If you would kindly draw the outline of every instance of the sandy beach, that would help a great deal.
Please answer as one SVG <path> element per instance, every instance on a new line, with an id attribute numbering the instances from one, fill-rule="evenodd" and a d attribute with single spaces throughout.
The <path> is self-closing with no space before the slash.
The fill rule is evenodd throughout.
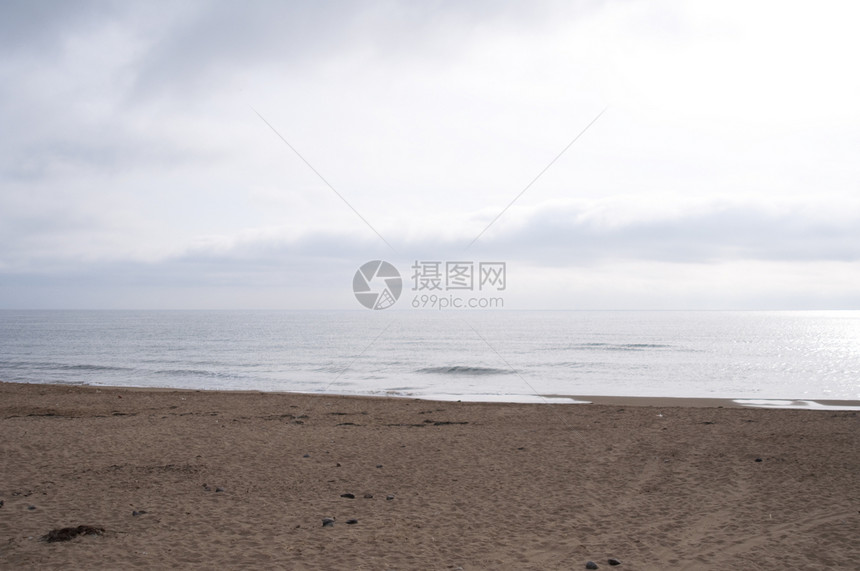
<path id="1" fill-rule="evenodd" d="M 857 569 L 860 564 L 860 419 L 857 412 L 747 409 L 716 401 L 701 403 L 627 399 L 587 405 L 488 404 L 304 395 L 121 389 L 0 383 L 0 569 L 111 569 L 130 568 L 227 569 L 572 570 L 593 561 L 602 569 Z M 51 530 L 82 525 L 105 531 L 55 543 L 42 540 Z"/>

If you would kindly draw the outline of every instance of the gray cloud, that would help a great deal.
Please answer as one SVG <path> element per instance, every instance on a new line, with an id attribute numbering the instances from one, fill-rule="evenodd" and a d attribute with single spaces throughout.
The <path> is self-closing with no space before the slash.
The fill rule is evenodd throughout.
<path id="1" fill-rule="evenodd" d="M 714 205 L 706 211 L 701 205 L 687 213 L 610 221 L 598 218 L 586 207 L 549 207 L 539 210 L 519 223 L 486 236 L 468 251 L 464 248 L 470 240 L 460 237 L 427 235 L 418 239 L 408 239 L 397 233 L 385 236 L 399 251 L 393 253 L 377 238 L 360 226 L 355 233 L 321 230 L 294 236 L 285 229 L 201 238 L 180 252 L 158 261 L 175 274 L 185 267 L 240 274 L 242 268 L 257 272 L 274 271 L 293 266 L 310 267 L 314 264 L 353 264 L 369 257 L 399 260 L 406 263 L 415 259 L 465 259 L 478 257 L 517 261 L 548 266 L 590 265 L 624 260 L 708 264 L 730 261 L 811 262 L 860 262 L 860 218 L 819 212 L 809 205 L 795 205 L 778 210 L 754 204 Z M 24 219 L 5 237 L 14 241 L 14 233 L 29 226 L 63 234 L 85 228 L 86 218 L 68 219 L 64 226 L 56 227 L 50 219 Z"/>
<path id="2" fill-rule="evenodd" d="M 634 275 L 660 275 L 673 276 L 669 290 L 693 292 L 704 307 L 779 307 L 781 303 L 797 307 L 834 307 L 854 303 L 855 292 L 837 286 L 831 291 L 828 276 L 811 274 L 800 280 L 797 273 L 802 268 L 840 268 L 850 276 L 850 265 L 860 261 L 860 222 L 847 217 L 826 216 L 809 207 L 783 210 L 783 214 L 754 205 L 737 204 L 704 211 L 700 208 L 684 216 L 597 223 L 588 208 L 549 208 L 538 211 L 513 229 L 496 233 L 466 252 L 466 240 L 427 237 L 402 243 L 390 235 L 400 254 L 392 253 L 374 237 L 322 231 L 291 238 L 272 233 L 214 237 L 201 240 L 182 252 L 154 261 L 125 260 L 75 263 L 64 257 L 42 259 L 35 267 L 0 268 L 0 297 L 5 307 L 217 307 L 350 307 L 349 277 L 362 262 L 372 259 L 386 259 L 395 263 L 407 281 L 413 260 L 507 261 L 511 267 L 577 269 L 578 280 L 588 279 L 590 268 L 620 274 L 630 266 Z M 761 280 L 771 266 L 786 276 L 785 290 L 755 288 L 707 296 L 701 270 L 695 271 L 695 281 L 684 286 L 685 266 L 712 267 L 719 277 L 721 267 L 758 268 Z M 623 283 L 595 298 L 598 306 L 628 303 Z M 528 272 L 519 271 L 518 288 L 529 291 Z M 647 306 L 650 302 L 646 291 L 639 288 L 634 302 Z M 698 307 L 693 299 L 684 299 L 685 306 Z"/>
<path id="3" fill-rule="evenodd" d="M 196 288 L 306 287 L 309 300 L 364 260 L 392 255 L 246 107 L 256 105 L 396 247 L 403 266 L 413 259 L 499 259 L 559 270 L 624 263 L 727 264 L 743 261 L 770 263 L 856 263 L 860 258 L 860 220 L 848 189 L 856 188 L 852 131 L 856 84 L 846 79 L 834 46 L 852 46 L 856 35 L 819 29 L 806 69 L 816 73 L 805 85 L 827 85 L 831 104 L 822 110 L 819 93 L 796 84 L 793 61 L 778 62 L 777 52 L 799 55 L 792 29 L 768 28 L 760 13 L 750 23 L 726 10 L 726 23 L 713 24 L 711 9 L 618 2 L 381 2 L 337 0 L 329 2 L 165 3 L 9 1 L 0 10 L 0 177 L 0 305 L 57 298 L 67 285 L 92 304 L 109 297 L 121 305 L 128 295 L 177 296 L 192 304 Z M 515 193 L 608 99 L 613 105 L 602 121 L 469 251 L 463 250 L 470 239 L 447 214 L 479 211 L 506 192 Z M 698 198 L 689 209 L 673 203 L 668 193 Z M 648 209 L 624 203 L 621 193 L 636 195 Z M 763 80 L 759 63 L 773 64 L 773 79 Z M 476 232 L 490 219 L 471 219 Z"/>
<path id="4" fill-rule="evenodd" d="M 494 253 L 551 265 L 586 264 L 609 260 L 646 260 L 685 263 L 712 263 L 731 260 L 804 261 L 860 261 L 860 216 L 846 218 L 843 212 L 829 216 L 807 206 L 795 206 L 783 213 L 756 205 L 732 204 L 670 217 L 634 219 L 626 222 L 608 223 L 588 218 L 587 211 L 574 208 L 539 212 L 522 225 L 484 244 L 483 248 Z"/>
<path id="5" fill-rule="evenodd" d="M 477 26 L 498 20 L 515 21 L 521 26 L 528 22 L 541 23 L 536 15 L 544 12 L 546 7 L 531 8 L 511 3 L 479 1 L 463 2 L 393 2 L 383 3 L 359 0 L 335 0 L 324 2 L 252 2 L 241 4 L 223 0 L 199 4 L 190 10 L 176 10 L 158 23 L 158 40 L 136 64 L 137 79 L 135 89 L 142 93 L 151 94 L 165 91 L 186 96 L 189 88 L 200 90 L 221 88 L 234 73 L 263 68 L 288 77 L 297 73 L 313 73 L 328 60 L 362 53 L 372 60 L 406 60 L 417 57 L 431 60 L 454 56 L 468 44 Z"/>
<path id="6" fill-rule="evenodd" d="M 85 33 L 93 27 L 102 25 L 105 20 L 110 20 L 122 14 L 127 3 L 92 0 L 34 0 L 6 0 L 0 10 L 0 47 L 11 56 L 28 58 L 38 55 L 49 57 L 56 56 L 71 33 Z"/>

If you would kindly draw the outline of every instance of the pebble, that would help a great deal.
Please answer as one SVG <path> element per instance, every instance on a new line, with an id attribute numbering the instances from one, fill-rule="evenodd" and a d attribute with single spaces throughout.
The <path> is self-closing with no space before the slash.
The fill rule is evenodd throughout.
<path id="1" fill-rule="evenodd" d="M 208 485 L 204 483 L 203 485 L 203 489 L 206 491 L 211 491 L 211 489 Z"/>
<path id="2" fill-rule="evenodd" d="M 346 521 L 346 524 L 352 525 L 358 523 L 358 520 L 356 519 L 350 519 Z"/>
<path id="3" fill-rule="evenodd" d="M 755 462 L 761 462 L 763 461 L 762 458 L 757 458 L 756 457 Z"/>
<path id="4" fill-rule="evenodd" d="M 340 497 L 344 498 L 353 499 L 355 498 L 355 495 L 351 493 L 345 493 L 340 495 Z"/>
<path id="5" fill-rule="evenodd" d="M 4 504 L 4 501 L 2 500 L 0 500 L 0 508 L 2 508 Z"/>
<path id="6" fill-rule="evenodd" d="M 390 501 L 395 499 L 395 496 L 393 495 L 387 495 L 386 498 L 386 500 Z"/>
<path id="7" fill-rule="evenodd" d="M 367 493 L 365 495 L 364 493 L 364 498 L 367 499 L 371 499 L 373 498 L 373 494 Z"/>
<path id="8" fill-rule="evenodd" d="M 327 517 L 322 519 L 322 523 L 323 527 L 330 527 L 334 525 L 335 521 L 335 519 L 331 517 Z"/>
<path id="9" fill-rule="evenodd" d="M 616 566 L 621 565 L 621 561 L 615 558 L 609 558 L 608 560 L 608 564 L 612 566 Z"/>
<path id="10" fill-rule="evenodd" d="M 225 491 L 225 489 L 221 487 L 217 487 L 215 490 L 216 493 L 220 493 Z"/>
<path id="11" fill-rule="evenodd" d="M 147 513 L 145 510 L 136 510 L 132 512 L 132 516 L 138 516 L 143 515 Z"/>
<path id="12" fill-rule="evenodd" d="M 36 506 L 32 505 L 29 505 L 27 508 L 27 510 L 35 510 L 37 509 Z"/>
<path id="13" fill-rule="evenodd" d="M 597 564 L 596 563 L 592 561 L 588 561 L 585 566 L 586 569 L 595 570 L 599 568 Z"/>
<path id="14" fill-rule="evenodd" d="M 383 465 L 379 464 L 380 465 L 376 465 L 376 468 L 383 468 Z"/>
<path id="15" fill-rule="evenodd" d="M 304 453 L 303 458 L 309 458 L 310 456 L 310 454 L 305 454 Z"/>

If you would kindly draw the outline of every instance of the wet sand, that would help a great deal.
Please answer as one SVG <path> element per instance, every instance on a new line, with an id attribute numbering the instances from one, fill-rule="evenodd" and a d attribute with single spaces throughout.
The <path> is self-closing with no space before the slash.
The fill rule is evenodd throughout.
<path id="1" fill-rule="evenodd" d="M 609 557 L 621 560 L 620 569 L 857 569 L 860 565 L 860 416 L 854 411 L 744 409 L 729 402 L 664 399 L 598 399 L 602 404 L 575 405 L 491 404 L 279 394 L 120 389 L 0 383 L 0 569 L 93 568 L 263 569 L 582 570 L 589 559 L 607 570 Z M 39 540 L 53 529 L 81 525 L 105 529 L 102 535 L 82 535 L 65 543 Z M 323 527 L 325 517 L 335 518 L 333 526 Z"/>

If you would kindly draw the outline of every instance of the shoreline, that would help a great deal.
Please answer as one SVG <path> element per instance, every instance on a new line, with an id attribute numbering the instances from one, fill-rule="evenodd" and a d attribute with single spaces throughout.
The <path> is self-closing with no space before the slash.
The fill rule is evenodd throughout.
<path id="1" fill-rule="evenodd" d="M 393 399 L 443 403 L 521 404 L 556 405 L 588 405 L 662 407 L 727 408 L 766 408 L 778 410 L 821 410 L 844 411 L 860 410 L 860 400 L 799 398 L 793 399 L 759 397 L 755 398 L 743 397 L 732 398 L 706 397 L 641 396 L 542 394 L 533 395 L 536 400 L 528 402 L 501 400 L 475 400 L 468 398 L 475 395 L 464 395 L 463 399 L 455 398 L 459 395 L 445 395 L 451 398 L 438 398 L 409 395 L 393 394 L 386 395 L 326 393 L 286 391 L 264 391 L 248 389 L 200 389 L 161 387 L 146 387 L 53 383 L 25 383 L 0 380 L 0 385 L 71 387 L 98 390 L 113 390 L 135 392 L 171 392 L 267 395 L 298 395 L 314 397 L 329 397 L 367 399 Z M 821 406 L 792 406 L 787 403 L 814 403 Z M 770 405 L 758 405 L 746 404 L 759 401 Z M 572 402 L 562 402 L 567 398 Z M 786 402 L 786 406 L 778 405 Z"/>

